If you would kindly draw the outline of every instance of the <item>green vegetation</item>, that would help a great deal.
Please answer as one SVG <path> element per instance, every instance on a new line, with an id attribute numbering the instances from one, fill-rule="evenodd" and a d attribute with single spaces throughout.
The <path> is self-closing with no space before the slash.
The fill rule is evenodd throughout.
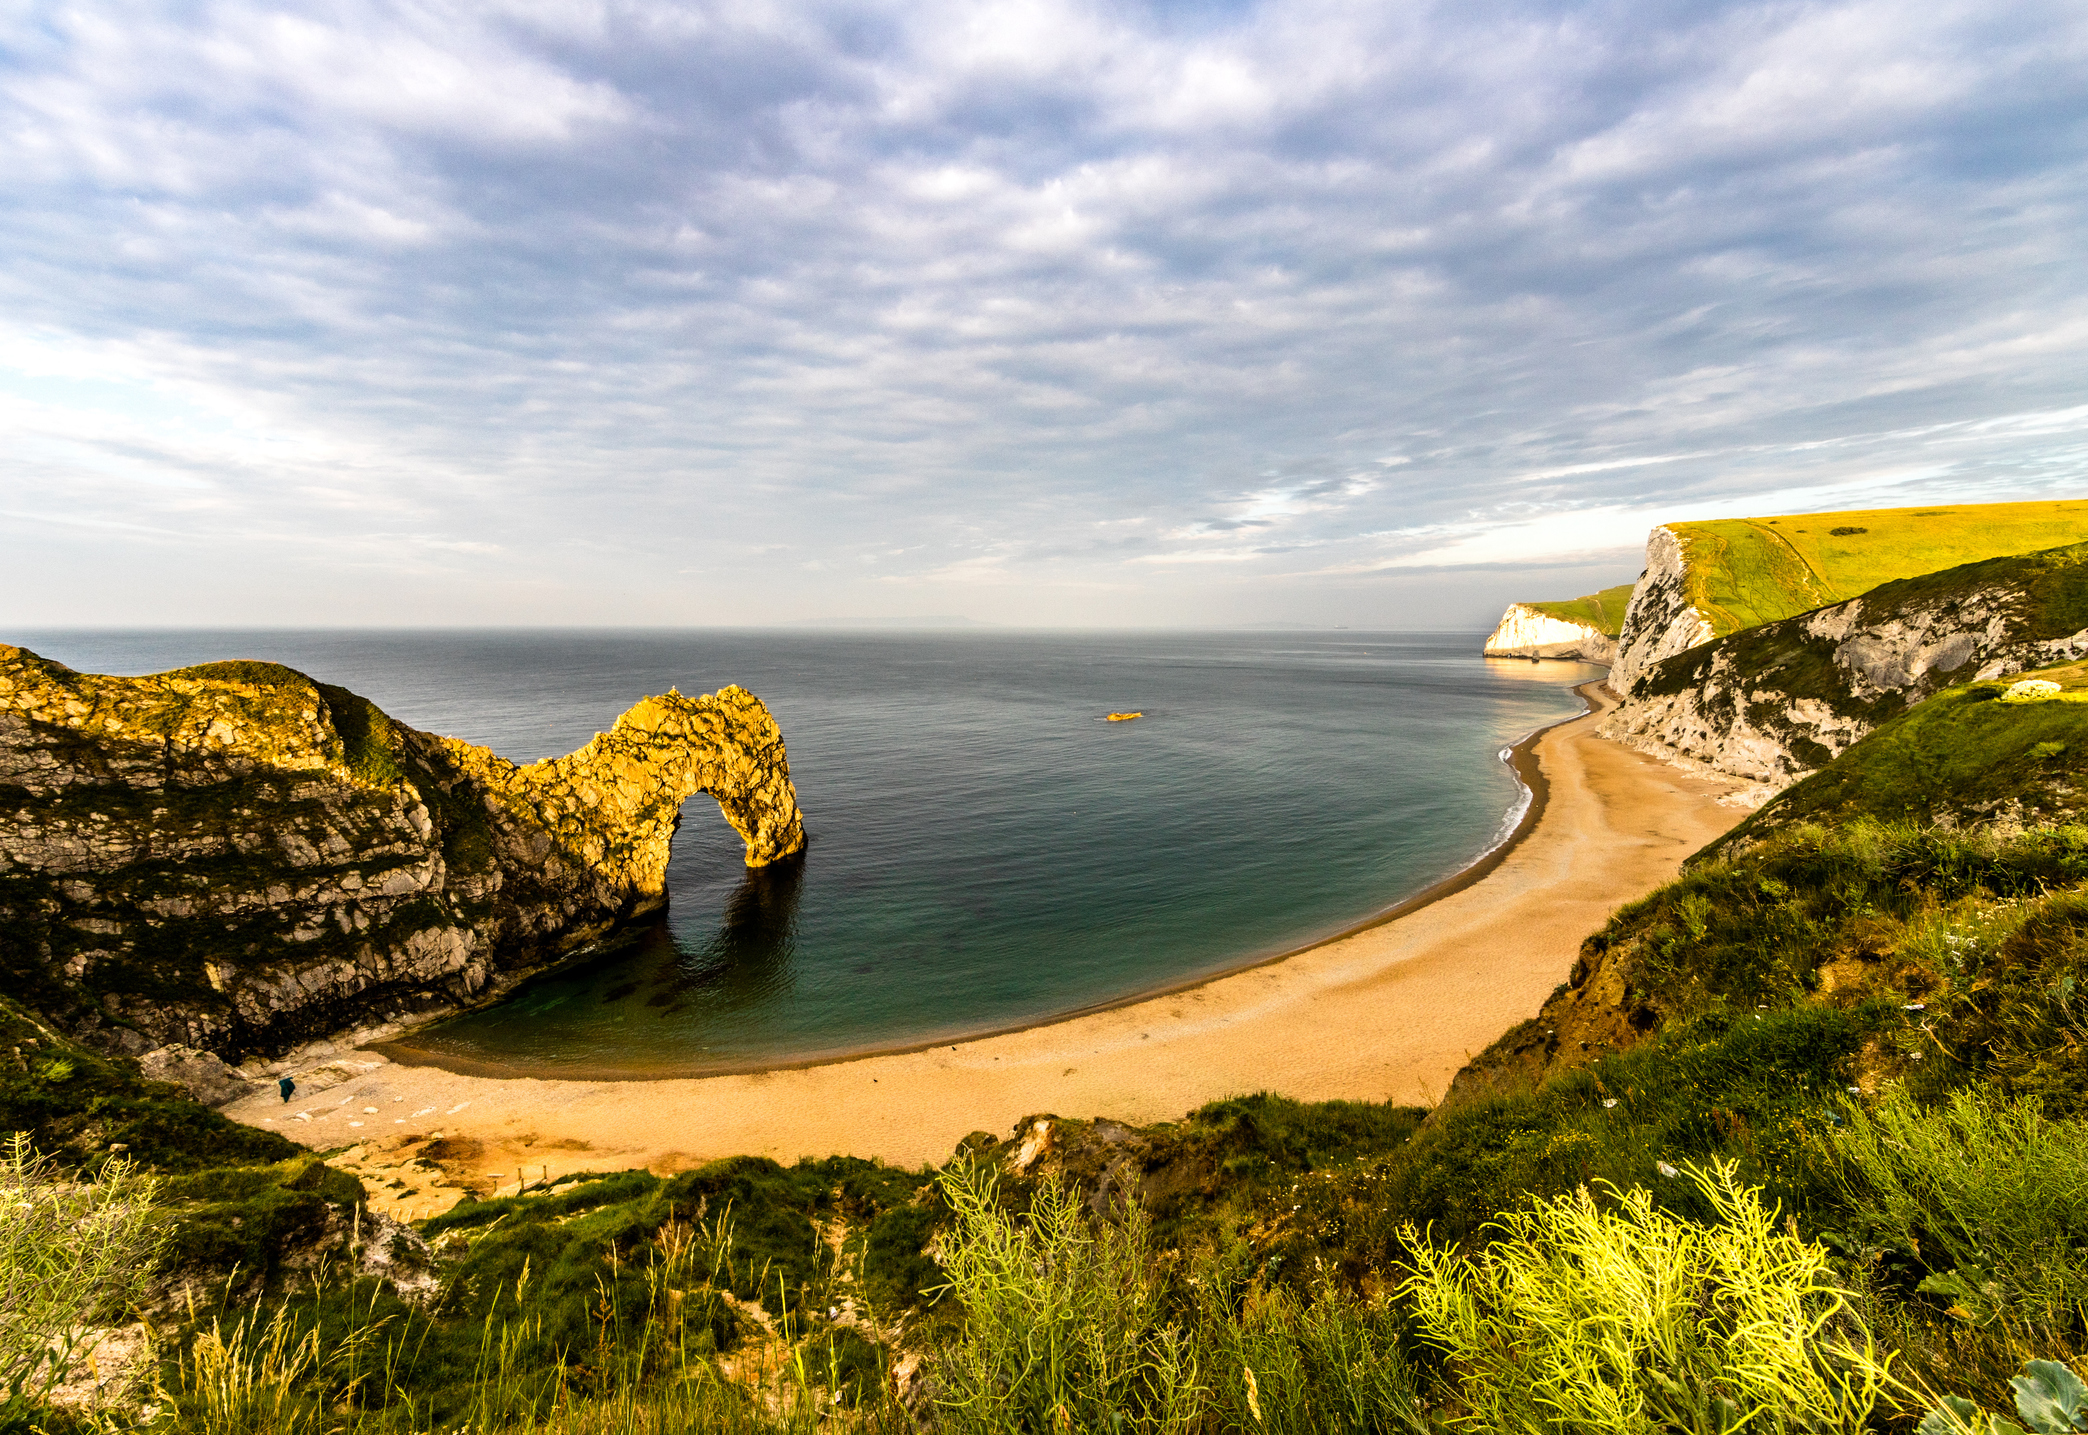
<path id="1" fill-rule="evenodd" d="M 37 1155 L 25 1135 L 18 1134 L 0 1150 L 0 1430 L 24 1425 L 81 1356 L 89 1321 L 123 1311 L 141 1292 L 161 1234 L 152 1224 L 154 1190 L 150 1178 L 134 1178 L 129 1162 L 108 1162 L 91 1183 L 68 1182 L 49 1157 Z"/>
<path id="2" fill-rule="evenodd" d="M 1860 1432 L 1869 1429 L 1892 1384 L 1886 1364 L 1835 1279 L 1824 1251 L 1777 1227 L 1776 1213 L 1734 1180 L 1730 1166 L 1687 1173 L 1713 1215 L 1702 1224 L 1663 1213 L 1645 1188 L 1627 1191 L 1600 1205 L 1589 1187 L 1503 1216 L 1492 1242 L 1476 1258 L 1436 1248 L 1409 1232 L 1415 1267 L 1405 1287 L 1425 1339 L 1449 1352 L 1465 1408 L 1453 1424 L 1480 1431 L 1548 1429 L 1603 1435 L 1654 1435 L 1666 1431 Z"/>
<path id="3" fill-rule="evenodd" d="M 64 1037 L 9 997 L 0 996 L 0 1132 L 25 1132 L 36 1150 L 76 1168 L 90 1168 L 116 1153 L 151 1171 L 184 1173 L 248 1163 L 274 1163 L 302 1154 L 297 1145 L 278 1135 L 235 1123 L 194 1102 L 176 1086 L 144 1080 L 133 1063 L 101 1055 Z"/>
<path id="4" fill-rule="evenodd" d="M 1928 1260 L 1943 1269 L 1921 1281 L 1920 1289 L 1947 1297 L 1956 1313 L 1977 1320 L 2015 1319 L 2052 1332 L 2081 1328 L 2088 1319 L 2088 1250 L 2079 1239 L 2088 1226 L 2088 1123 L 2050 1120 L 2034 1098 L 1990 1100 L 1961 1088 L 1927 1111 L 1901 1090 L 1890 1091 L 1870 1109 L 1854 1108 L 1836 1142 L 1843 1202 L 1861 1239 L 1898 1250 L 1929 1252 Z"/>
<path id="5" fill-rule="evenodd" d="M 1861 817 L 1922 823 L 1977 820 L 2005 815 L 2018 822 L 2062 822 L 2088 809 L 2088 783 L 2081 775 L 2080 759 L 2088 756 L 2088 705 L 2067 702 L 2011 703 L 1999 701 L 2009 682 L 1971 684 L 1945 691 L 1888 722 L 1847 749 L 1839 759 L 1787 789 L 1720 841 L 1719 850 L 1729 850 L 1800 822 L 1842 823 Z M 2074 691 L 2088 686 L 2088 665 L 2074 664 L 2038 673 Z"/>
<path id="6" fill-rule="evenodd" d="M 2006 555 L 2023 554 L 2088 540 L 2088 503 L 2064 501 L 1834 512 L 1781 517 L 1693 522 L 1670 525 L 1680 539 L 1689 573 L 1687 599 L 1703 613 L 1719 637 L 1854 597 L 1890 582 Z"/>
<path id="7" fill-rule="evenodd" d="M 1526 606 L 1562 621 L 1585 624 L 1612 638 L 1621 633 L 1634 584 L 1626 583 L 1570 600 L 1531 603 Z"/>
<path id="8" fill-rule="evenodd" d="M 1083 1202 L 1052 1177 L 1039 1184 L 1028 1203 L 1028 1219 L 1018 1222 L 1002 1210 L 993 1173 L 967 1162 L 947 1169 L 942 1185 L 956 1217 L 945 1265 L 965 1316 L 962 1335 L 948 1349 L 944 1363 L 946 1425 L 956 1432 L 1046 1431 L 1053 1428 L 1175 1432 L 1190 1430 L 1202 1392 L 1193 1342 L 1178 1325 L 1169 1322 L 1164 1290 L 1152 1276 L 1147 1222 L 1134 1204 L 1117 1220 L 1090 1221 Z"/>
<path id="9" fill-rule="evenodd" d="M 1858 697 L 1837 654 L 1841 641 L 1809 631 L 1809 619 L 1793 618 L 1761 625 L 1676 654 L 1646 669 L 1634 682 L 1634 696 L 1651 699 L 1688 693 L 1697 695 L 1697 711 L 1715 729 L 1731 728 L 1742 716 L 1756 729 L 1779 737 L 1802 762 L 1824 768 L 1834 756 L 1789 716 L 1801 706 L 1828 713 L 1865 732 L 1906 713 L 1909 705 L 1973 677 L 1976 647 L 1967 641 L 1954 667 L 1932 667 L 1897 690 L 1882 687 Z M 2071 546 L 1979 562 L 1882 585 L 1865 597 L 1866 613 L 1946 612 L 1979 603 L 1982 623 L 1999 620 L 2012 645 L 2066 639 L 2088 625 L 2088 543 Z M 1977 815 L 1984 793 L 1952 781 L 1930 785 L 1943 802 L 1961 802 L 1967 815 Z M 2028 709 L 2065 708 L 2067 703 L 2010 703 Z M 2006 683 L 1986 695 L 1998 698 Z"/>

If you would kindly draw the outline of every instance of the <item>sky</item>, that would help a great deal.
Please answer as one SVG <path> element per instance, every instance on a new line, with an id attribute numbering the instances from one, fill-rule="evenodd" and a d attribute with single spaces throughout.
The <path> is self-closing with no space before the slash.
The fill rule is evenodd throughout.
<path id="1" fill-rule="evenodd" d="M 2088 9 L 2075 0 L 1248 2 L 770 3 L 52 3 L 0 0 L 0 629 L 77 625 L 748 625 L 956 620 L 1005 625 L 1486 627 L 1510 599 L 1564 597 L 1635 577 L 1647 528 L 1673 519 L 2088 494 Z"/>

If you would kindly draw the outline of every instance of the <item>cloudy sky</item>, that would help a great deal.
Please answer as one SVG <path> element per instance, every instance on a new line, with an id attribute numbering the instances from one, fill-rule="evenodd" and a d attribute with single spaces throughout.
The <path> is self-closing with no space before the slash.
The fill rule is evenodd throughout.
<path id="1" fill-rule="evenodd" d="M 1706 0 L 1186 3 L 527 0 L 0 4 L 0 623 L 750 624 L 941 615 L 1017 624 L 1483 624 L 1511 597 L 1563 596 L 1634 575 L 1646 527 L 1669 518 L 2088 493 L 2088 10 L 2076 0 Z"/>

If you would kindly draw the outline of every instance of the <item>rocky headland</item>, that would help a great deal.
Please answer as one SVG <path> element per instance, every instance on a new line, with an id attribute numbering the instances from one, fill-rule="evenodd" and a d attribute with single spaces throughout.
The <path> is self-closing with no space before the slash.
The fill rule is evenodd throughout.
<path id="1" fill-rule="evenodd" d="M 1610 664 L 1609 686 L 1620 702 L 1600 728 L 1604 736 L 1679 766 L 1748 784 L 1730 800 L 1753 807 L 1816 771 L 1877 727 L 1947 688 L 2075 660 L 2088 654 L 2088 544 L 2078 541 L 2088 509 L 2071 502 L 1864 511 L 1666 524 L 1651 530 L 1638 583 L 1567 602 L 1512 604 L 1483 649 L 1488 656 L 1571 657 Z"/>
<path id="2" fill-rule="evenodd" d="M 1672 601 L 1681 580 L 1652 562 L 1634 601 L 1610 684 L 1623 701 L 1602 727 L 1603 735 L 1656 756 L 1749 782 L 1763 799 L 1822 767 L 1880 725 L 1947 687 L 2067 662 L 2088 654 L 2088 543 L 1973 563 L 1881 585 L 1860 597 L 1674 650 L 1691 618 Z M 1652 551 L 1666 554 L 1665 529 L 1655 531 Z"/>
<path id="3" fill-rule="evenodd" d="M 1633 588 L 1629 583 L 1564 602 L 1510 604 L 1482 649 L 1487 657 L 1576 660 L 1607 665 L 1616 661 L 1616 643 Z"/>
<path id="4" fill-rule="evenodd" d="M 1613 663 L 1615 656 L 1615 639 L 1588 623 L 1570 621 L 1552 616 L 1529 604 L 1511 604 L 1482 650 L 1487 657 L 1571 659 L 1603 664 Z"/>
<path id="5" fill-rule="evenodd" d="M 791 857 L 806 841 L 780 731 L 759 698 L 735 686 L 698 698 L 672 692 L 640 701 L 577 752 L 527 765 L 395 722 L 366 699 L 276 664 L 225 661 L 138 678 L 83 675 L 18 647 L 0 646 L 0 966 L 11 993 L 102 1049 L 135 1054 L 175 1047 L 160 1058 L 206 1087 L 216 1060 L 192 1060 L 190 1049 L 235 1063 L 344 1031 L 383 1026 L 486 1000 L 667 901 L 664 870 L 684 800 L 708 792 L 745 843 L 749 867 Z"/>

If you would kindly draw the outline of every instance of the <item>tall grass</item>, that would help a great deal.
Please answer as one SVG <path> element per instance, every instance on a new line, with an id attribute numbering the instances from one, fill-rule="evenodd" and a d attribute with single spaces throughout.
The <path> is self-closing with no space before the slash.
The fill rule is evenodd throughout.
<path id="1" fill-rule="evenodd" d="M 1404 1288 L 1425 1338 L 1445 1351 L 1461 1380 L 1459 1427 L 1487 1431 L 1545 1431 L 1565 1435 L 1653 1435 L 1657 1432 L 1859 1432 L 1878 1412 L 1892 1383 L 1887 1365 L 1831 1276 L 1825 1252 L 1776 1227 L 1775 1212 L 1735 1179 L 1730 1165 L 1688 1175 L 1718 1219 L 1702 1226 L 1665 1214 L 1643 1187 L 1621 1192 L 1605 1207 L 1586 1188 L 1501 1217 L 1492 1245 L 1472 1257 L 1433 1246 L 1420 1232 L 1409 1232 L 1413 1271 Z"/>
<path id="2" fill-rule="evenodd" d="M 1851 1103 L 1845 1124 L 1827 1138 L 1849 1207 L 1890 1243 L 1913 1253 L 1933 1273 L 1924 1288 L 1954 1299 L 1963 1313 L 1977 1319 L 2001 1318 L 2075 1332 L 2088 1320 L 2088 1122 L 2048 1120 L 2035 1102 L 1961 1089 L 1926 1111 L 1903 1092 L 1889 1092 L 1868 1111 Z"/>
<path id="3" fill-rule="evenodd" d="M 216 1319 L 209 1330 L 199 1333 L 177 1362 L 178 1376 L 169 1395 L 180 1430 L 198 1435 L 294 1435 L 315 1428 L 320 1411 L 318 1402 L 304 1384 L 319 1363 L 320 1343 L 316 1328 L 300 1334 L 281 1306 L 263 1323 L 257 1306 L 229 1326 Z"/>
<path id="4" fill-rule="evenodd" d="M 33 1150 L 25 1133 L 15 1133 L 0 1150 L 0 1429 L 18 1422 L 72 1372 L 96 1320 L 120 1319 L 145 1286 L 162 1239 L 152 1224 L 155 1184 L 120 1160 L 106 1162 L 95 1179 L 73 1180 Z"/>
<path id="5" fill-rule="evenodd" d="M 1207 1307 L 1199 1329 L 1212 1382 L 1211 1411 L 1219 1427 L 1281 1435 L 1374 1435 L 1378 1432 L 1433 1430 L 1424 1414 L 1414 1374 L 1400 1347 L 1400 1314 L 1389 1300 L 1363 1300 L 1326 1287 L 1309 1300 L 1284 1286 L 1248 1293 L 1236 1309 Z"/>
<path id="6" fill-rule="evenodd" d="M 1103 1431 L 1246 1431 L 1288 1435 L 1340 1435 L 1431 1430 L 1400 1344 L 1400 1317 L 1391 1304 L 1322 1287 L 1309 1299 L 1285 1287 L 1254 1289 L 1215 1258 L 1198 1263 L 1199 1276 L 1172 1302 L 1156 1270 L 1145 1213 L 1135 1200 L 1108 1216 L 1090 1215 L 1056 1177 L 1047 1176 L 1033 1189 L 1026 1218 L 1008 1211 L 991 1168 L 959 1162 L 939 1177 L 955 1219 L 941 1251 L 951 1296 L 963 1305 L 963 1326 L 937 1359 L 941 1429 L 1002 1435 Z"/>
<path id="7" fill-rule="evenodd" d="M 723 1435 L 801 1435 L 912 1430 L 903 1412 L 881 1389 L 839 1394 L 831 1340 L 796 1340 L 786 1321 L 780 1345 L 749 1379 L 732 1380 L 721 1369 L 704 1323 L 679 1320 L 681 1302 L 661 1301 L 643 1322 L 621 1321 L 605 1282 L 594 1344 L 543 1359 L 544 1317 L 525 1273 L 512 1290 L 515 1302 L 483 1316 L 467 1405 L 442 1418 L 398 1381 L 418 1333 L 374 1318 L 330 1342 L 288 1302 L 201 1330 L 173 1363 L 161 1389 L 177 1435 L 398 1435 L 438 1428 L 455 1435 L 679 1435 L 683 1432 L 719 1432 Z M 654 1269 L 662 1291 L 692 1276 L 693 1230 L 682 1230 Z"/>
<path id="8" fill-rule="evenodd" d="M 954 1228 L 942 1254 L 950 1294 L 963 1304 L 964 1335 L 943 1353 L 941 1406 L 946 1426 L 957 1432 L 1187 1431 L 1202 1400 L 1194 1343 L 1185 1329 L 1165 1319 L 1158 1283 L 1149 1277 L 1148 1223 L 1135 1203 L 1116 1221 L 1087 1221 L 1077 1196 L 1049 1176 L 1033 1192 L 1027 1219 L 1020 1222 L 1000 1207 L 997 1178 L 987 1165 L 958 1161 L 945 1169 L 940 1186 L 954 1214 Z"/>

